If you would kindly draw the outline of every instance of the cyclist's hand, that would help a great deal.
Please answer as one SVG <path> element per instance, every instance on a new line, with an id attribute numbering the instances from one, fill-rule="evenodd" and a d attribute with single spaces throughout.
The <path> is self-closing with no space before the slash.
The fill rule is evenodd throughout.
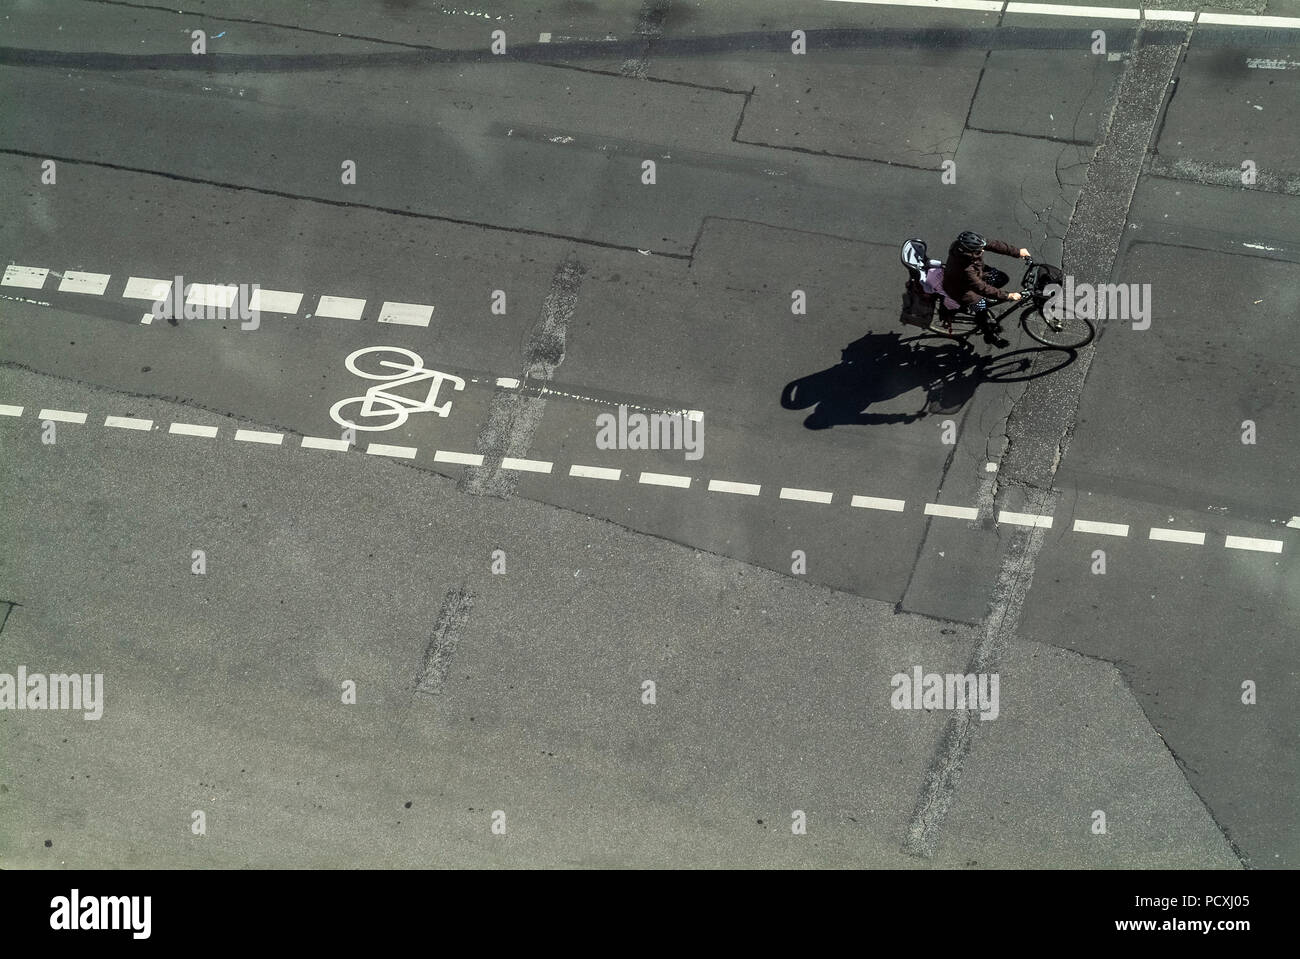
<path id="1" fill-rule="evenodd" d="M 1025 248 L 1021 248 L 1019 252 L 1019 256 L 1024 259 L 1028 259 L 1032 256 L 1029 250 Z"/>
<path id="2" fill-rule="evenodd" d="M 1018 301 L 1022 298 L 1022 294 L 1017 292 L 1008 294 L 1008 299 L 1011 301 Z"/>

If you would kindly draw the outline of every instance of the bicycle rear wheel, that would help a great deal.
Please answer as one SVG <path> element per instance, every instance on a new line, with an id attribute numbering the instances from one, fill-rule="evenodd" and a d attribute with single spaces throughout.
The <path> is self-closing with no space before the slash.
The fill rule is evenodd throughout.
<path id="1" fill-rule="evenodd" d="M 1034 304 L 1021 312 L 1021 324 L 1027 334 L 1034 340 L 1047 346 L 1065 349 L 1077 349 L 1091 342 L 1095 335 L 1095 328 L 1090 319 L 1078 316 L 1065 316 L 1054 319 L 1047 318 L 1042 310 L 1044 301 L 1036 296 Z"/>

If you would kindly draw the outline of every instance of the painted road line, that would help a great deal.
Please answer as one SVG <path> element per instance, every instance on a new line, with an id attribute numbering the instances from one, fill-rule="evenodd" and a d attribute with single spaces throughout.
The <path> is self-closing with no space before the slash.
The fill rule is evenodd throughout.
<path id="1" fill-rule="evenodd" d="M 152 313 L 143 313 L 140 323 L 147 325 L 152 324 L 154 318 Z"/>
<path id="2" fill-rule="evenodd" d="M 1119 524 L 1075 519 L 1072 530 L 1079 532 L 1126 537 L 1129 533 L 1129 526 L 1125 524 Z"/>
<path id="3" fill-rule="evenodd" d="M 1003 5 L 1003 0 L 943 0 L 939 3 L 934 0 L 832 0 L 838 2 L 878 5 L 920 7 L 950 9 L 974 10 L 988 12 L 1001 12 Z"/>
<path id="4" fill-rule="evenodd" d="M 6 269 L 3 276 L 0 280 L 0 285 L 37 289 L 42 288 L 49 272 L 47 268 L 38 268 L 14 265 L 10 265 Z"/>
<path id="5" fill-rule="evenodd" d="M 504 388 L 518 388 L 520 385 L 520 380 L 509 377 L 498 377 L 495 382 L 496 386 Z"/>
<path id="6" fill-rule="evenodd" d="M 1143 18 L 1149 20 L 1187 22 L 1192 22 L 1196 16 L 1194 12 L 1174 10 L 1159 10 L 1147 8 L 1143 10 Z"/>
<path id="7" fill-rule="evenodd" d="M 278 445 L 282 444 L 284 434 L 278 433 L 241 429 L 237 429 L 235 436 L 236 441 L 260 443 L 271 445 Z"/>
<path id="8" fill-rule="evenodd" d="M 552 470 L 553 464 L 549 461 L 541 461 L 529 459 L 510 457 L 503 457 L 501 464 L 502 469 L 545 473 L 549 474 Z"/>
<path id="9" fill-rule="evenodd" d="M 418 448 L 375 443 L 371 442 L 367 448 L 367 453 L 371 455 L 379 455 L 409 459 L 414 459 L 418 452 Z"/>
<path id="10" fill-rule="evenodd" d="M 1294 516 L 1287 522 L 1286 526 L 1289 528 L 1296 528 L 1300 529 L 1300 516 Z"/>
<path id="11" fill-rule="evenodd" d="M 690 477 L 672 474 L 663 474 L 651 472 L 641 472 L 639 482 L 643 484 L 666 486 L 680 488 L 686 488 L 690 486 L 691 481 Z"/>
<path id="12" fill-rule="evenodd" d="M 434 310 L 433 306 L 419 304 L 392 302 L 384 302 L 377 322 L 384 323 L 428 327 Z"/>
<path id="13" fill-rule="evenodd" d="M 824 504 L 832 503 L 833 493 L 825 491 L 782 487 L 778 498 L 784 499 Z"/>
<path id="14" fill-rule="evenodd" d="M 251 311 L 276 313 L 290 315 L 296 315 L 299 309 L 304 294 L 299 293 L 259 289 L 254 290 L 247 305 Z"/>
<path id="15" fill-rule="evenodd" d="M 1292 61 L 1280 59 L 1252 58 L 1247 58 L 1246 63 L 1247 67 L 1253 69 L 1273 69 L 1280 70 L 1300 68 L 1300 61 Z M 1244 245 L 1250 246 L 1253 244 L 1245 244 Z"/>
<path id="16" fill-rule="evenodd" d="M 481 466 L 483 462 L 483 456 L 480 454 L 470 454 L 444 450 L 437 450 L 434 457 L 435 462 L 446 462 L 472 466 Z"/>
<path id="17" fill-rule="evenodd" d="M 234 285 L 214 284 L 191 284 L 187 290 L 185 304 L 224 309 L 229 309 L 235 302 L 238 292 L 238 287 Z"/>
<path id="18" fill-rule="evenodd" d="M 354 320 L 360 320 L 367 300 L 361 299 L 323 295 L 319 299 L 314 316 L 321 317 Z"/>
<path id="19" fill-rule="evenodd" d="M 169 296 L 173 281 L 132 276 L 128 278 L 122 298 L 155 301 L 164 299 Z"/>
<path id="20" fill-rule="evenodd" d="M 1300 28 L 1300 18 L 1293 17 L 1259 16 L 1232 14 L 1201 13 L 1198 23 L 1203 24 L 1256 27 Z"/>
<path id="21" fill-rule="evenodd" d="M 218 433 L 218 428 L 214 427 L 178 422 L 174 422 L 170 424 L 169 433 L 192 436 L 210 438 L 216 437 Z"/>
<path id="22" fill-rule="evenodd" d="M 717 480 L 709 480 L 708 491 L 712 491 L 755 496 L 760 495 L 761 485 Z"/>
<path id="23" fill-rule="evenodd" d="M 926 503 L 923 510 L 926 515 L 940 516 L 959 519 L 974 520 L 978 519 L 978 508 L 960 507 L 934 503 Z"/>
<path id="24" fill-rule="evenodd" d="M 301 441 L 301 446 L 305 448 L 318 449 L 337 451 L 348 451 L 352 445 L 345 440 L 326 438 L 304 436 Z"/>
<path id="25" fill-rule="evenodd" d="M 1013 525 L 1026 526 L 1036 528 L 1051 528 L 1053 520 L 1051 516 L 1036 514 L 1029 514 L 1003 510 L 999 512 L 998 522 Z"/>
<path id="26" fill-rule="evenodd" d="M 1281 553 L 1283 549 L 1283 542 L 1279 540 L 1261 539 L 1228 535 L 1225 539 L 1225 547 L 1228 548 L 1266 552 Z"/>
<path id="27" fill-rule="evenodd" d="M 856 507 L 901 512 L 905 509 L 905 501 L 901 500 L 860 495 L 853 495 L 850 506 Z"/>
<path id="28" fill-rule="evenodd" d="M 152 430 L 153 424 L 153 420 L 110 415 L 106 417 L 104 425 L 110 427 L 148 431 Z"/>
<path id="29" fill-rule="evenodd" d="M 621 477 L 621 469 L 594 467 L 574 464 L 570 469 L 569 476 L 618 481 Z"/>
<path id="30" fill-rule="evenodd" d="M 4 404 L 0 404 L 0 415 L 11 416 L 17 417 L 22 415 L 24 408 L 23 406 L 19 406 Z"/>
<path id="31" fill-rule="evenodd" d="M 686 419 L 695 422 L 702 422 L 704 416 L 704 412 L 699 410 L 687 410 L 684 411 Z"/>
<path id="32" fill-rule="evenodd" d="M 102 295 L 112 275 L 73 271 L 67 271 L 64 276 L 58 288 L 59 292 L 71 292 L 92 295 Z"/>
<path id="33" fill-rule="evenodd" d="M 548 32 L 539 33 L 538 43 L 549 43 L 551 40 L 552 34 Z"/>
<path id="34" fill-rule="evenodd" d="M 1205 540 L 1205 533 L 1163 528 L 1151 528 L 1149 535 L 1150 540 L 1186 543 L 1203 545 Z"/>
<path id="35" fill-rule="evenodd" d="M 1056 4 L 1020 2 L 1009 2 L 1006 8 L 1006 14 L 1029 14 L 1053 16 L 1132 20 L 1140 19 L 1140 12 L 1137 8 L 1117 7 L 1097 7 Z"/>
<path id="36" fill-rule="evenodd" d="M 87 414 L 79 412 L 59 410 L 57 409 L 41 409 L 38 415 L 38 419 L 43 420 L 48 420 L 78 424 L 84 424 L 87 418 Z"/>

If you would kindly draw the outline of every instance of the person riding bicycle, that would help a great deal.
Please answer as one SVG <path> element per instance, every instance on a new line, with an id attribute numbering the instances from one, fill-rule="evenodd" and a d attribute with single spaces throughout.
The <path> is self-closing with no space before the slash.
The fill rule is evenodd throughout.
<path id="1" fill-rule="evenodd" d="M 1000 240 L 988 239 L 974 231 L 962 231 L 949 249 L 943 272 L 943 292 L 950 299 L 957 302 L 962 309 L 971 313 L 977 326 L 984 332 L 986 341 L 1001 347 L 1007 345 L 1005 340 L 998 339 L 996 330 L 989 322 L 988 309 L 992 302 L 1017 301 L 1022 297 L 1019 292 L 1007 293 L 998 288 L 1010 279 L 1006 274 L 983 263 L 983 253 L 986 248 L 1001 255 L 1029 258 L 1030 250 L 1023 248 L 1018 249 Z M 952 312 L 941 303 L 940 310 L 942 314 L 950 317 Z"/>

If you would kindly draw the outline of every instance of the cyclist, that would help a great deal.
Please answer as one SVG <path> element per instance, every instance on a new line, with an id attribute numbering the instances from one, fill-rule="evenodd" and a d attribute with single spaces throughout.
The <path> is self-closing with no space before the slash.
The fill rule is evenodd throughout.
<path id="1" fill-rule="evenodd" d="M 985 341 L 1001 348 L 1007 345 L 1006 341 L 998 337 L 996 328 L 989 322 L 988 309 L 992 302 L 1017 301 L 1022 297 L 1019 292 L 1007 293 L 998 288 L 1010 280 L 1007 274 L 985 264 L 983 260 L 984 249 L 1003 255 L 1029 258 L 1030 250 L 1023 248 L 1018 249 L 1000 240 L 988 239 L 974 231 L 962 231 L 949 249 L 943 272 L 943 292 L 973 316 L 977 327 L 983 331 Z M 940 303 L 940 311 L 949 319 L 953 312 Z"/>

